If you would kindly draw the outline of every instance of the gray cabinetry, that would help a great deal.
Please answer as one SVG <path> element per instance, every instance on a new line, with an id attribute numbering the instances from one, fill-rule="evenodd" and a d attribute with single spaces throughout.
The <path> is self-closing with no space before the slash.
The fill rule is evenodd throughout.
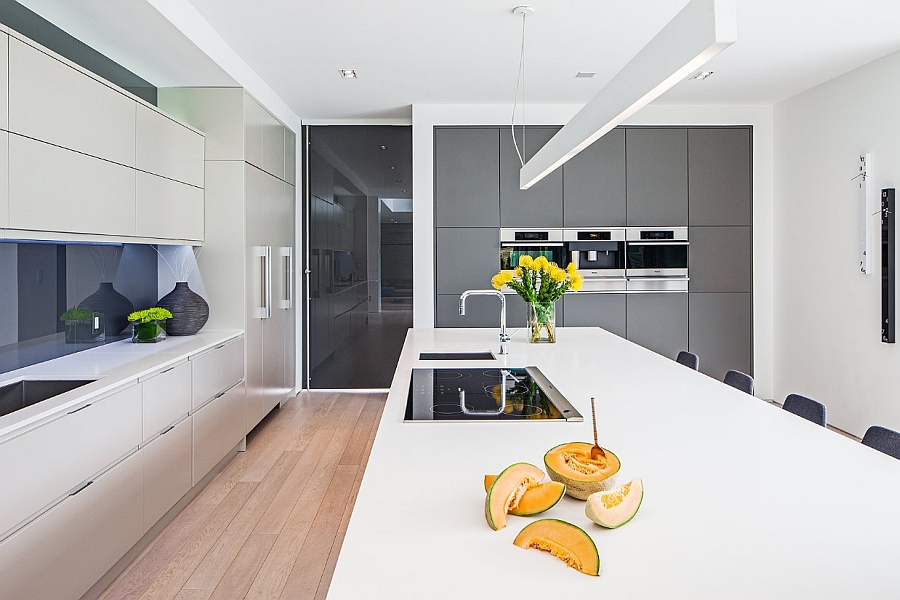
<path id="1" fill-rule="evenodd" d="M 621 337 L 626 337 L 626 294 L 607 294 L 569 293 L 564 295 L 563 302 L 565 309 L 565 318 L 564 325 L 568 327 L 601 327 Z"/>
<path id="2" fill-rule="evenodd" d="M 500 226 L 500 160 L 499 141 L 500 131 L 496 128 L 436 128 L 435 133 L 435 183 L 436 209 L 435 220 L 437 226 Z"/>
<path id="3" fill-rule="evenodd" d="M 679 128 L 627 128 L 626 136 L 627 225 L 634 226 L 688 225 L 688 191 L 687 130 Z"/>
<path id="4" fill-rule="evenodd" d="M 688 130 L 688 157 L 690 200 L 690 224 L 696 226 L 751 225 L 751 129 L 744 128 L 697 128 Z"/>
<path id="5" fill-rule="evenodd" d="M 667 357 L 674 359 L 678 352 L 688 347 L 688 295 L 683 293 L 636 293 L 627 295 L 627 339 Z"/>
<path id="6" fill-rule="evenodd" d="M 690 246 L 689 253 L 689 269 L 690 277 L 689 288 L 691 292 L 750 292 L 752 279 L 752 244 L 750 227 L 691 227 L 689 231 Z"/>
<path id="7" fill-rule="evenodd" d="M 728 370 L 732 368 L 752 375 L 752 301 L 750 293 L 691 293 L 689 303 L 690 342 L 689 349 L 700 357 L 700 371 L 721 381 Z"/>
<path id="8" fill-rule="evenodd" d="M 436 232 L 436 269 L 438 294 L 459 294 L 468 289 L 490 289 L 491 279 L 499 270 L 499 228 L 472 228 L 438 228 Z"/>
<path id="9" fill-rule="evenodd" d="M 563 165 L 563 193 L 564 227 L 611 226 L 622 226 L 626 225 L 625 154 L 625 129 L 615 129 L 602 137 Z"/>
<path id="10" fill-rule="evenodd" d="M 466 316 L 460 316 L 458 311 L 459 307 L 459 294 L 442 294 L 437 296 L 436 317 L 436 327 L 497 327 L 499 332 L 500 316 L 500 302 L 498 298 L 491 296 L 470 296 L 466 302 Z M 507 327 L 511 334 L 513 329 L 526 327 L 527 318 L 526 304 L 522 298 L 516 294 L 505 294 L 507 313 Z M 563 323 L 564 305 L 560 300 L 556 305 L 556 322 L 558 326 Z M 490 285 L 479 288 L 487 289 Z"/>
<path id="11" fill-rule="evenodd" d="M 501 128 L 500 133 L 500 224 L 504 227 L 561 227 L 563 220 L 563 170 L 558 168 L 527 190 L 520 190 L 520 174 L 521 164 L 509 128 Z M 554 127 L 527 127 L 524 144 L 521 129 L 515 129 L 519 150 L 527 162 L 560 128 Z"/>

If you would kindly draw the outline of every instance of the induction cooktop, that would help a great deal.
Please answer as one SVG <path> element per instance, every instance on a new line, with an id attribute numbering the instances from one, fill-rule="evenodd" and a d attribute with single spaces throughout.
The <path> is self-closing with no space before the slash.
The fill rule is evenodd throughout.
<path id="1" fill-rule="evenodd" d="M 583 418 L 537 367 L 530 366 L 522 368 L 429 368 L 413 369 L 404 422 L 524 421 L 583 421 Z"/>

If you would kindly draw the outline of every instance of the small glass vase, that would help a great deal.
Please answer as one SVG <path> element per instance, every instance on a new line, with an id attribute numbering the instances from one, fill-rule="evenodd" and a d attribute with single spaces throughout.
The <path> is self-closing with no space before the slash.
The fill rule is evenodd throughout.
<path id="1" fill-rule="evenodd" d="M 555 324 L 555 302 L 533 302 L 527 304 L 527 318 L 529 338 L 532 343 L 538 343 L 542 342 L 555 343 L 556 339 Z"/>
<path id="2" fill-rule="evenodd" d="M 154 343 L 163 341 L 166 337 L 165 321 L 154 321 L 144 322 L 135 322 L 133 327 L 132 340 L 133 343 Z"/>

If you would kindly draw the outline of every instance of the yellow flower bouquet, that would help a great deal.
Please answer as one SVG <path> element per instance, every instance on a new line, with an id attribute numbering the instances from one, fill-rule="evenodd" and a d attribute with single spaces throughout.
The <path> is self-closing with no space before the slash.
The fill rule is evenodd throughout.
<path id="1" fill-rule="evenodd" d="M 568 290 L 578 291 L 582 287 L 583 277 L 570 262 L 565 270 L 543 256 L 533 258 L 527 254 L 519 257 L 519 265 L 513 270 L 502 270 L 491 279 L 492 286 L 499 291 L 506 284 L 525 300 L 528 306 L 528 325 L 531 342 L 547 341 L 555 343 L 555 302 Z"/>

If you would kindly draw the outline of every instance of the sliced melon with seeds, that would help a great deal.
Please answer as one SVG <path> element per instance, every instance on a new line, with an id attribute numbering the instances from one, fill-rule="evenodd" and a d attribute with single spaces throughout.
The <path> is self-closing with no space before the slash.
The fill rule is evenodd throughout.
<path id="1" fill-rule="evenodd" d="M 559 482 L 549 481 L 527 489 L 516 507 L 509 509 L 508 514 L 520 516 L 528 516 L 535 515 L 550 509 L 561 499 L 565 492 L 565 485 Z M 493 475 L 484 475 L 484 482 L 486 492 L 497 476 Z"/>
<path id="2" fill-rule="evenodd" d="M 618 528 L 631 520 L 637 512 L 641 504 L 643 496 L 642 479 L 635 479 L 612 490 L 594 493 L 587 498 L 585 510 L 586 516 L 594 522 L 604 527 L 611 528 Z"/>
<path id="3" fill-rule="evenodd" d="M 590 536 L 583 529 L 564 521 L 553 519 L 542 519 L 533 522 L 524 528 L 515 539 L 513 543 L 517 546 L 525 549 L 532 548 L 548 552 L 564 561 L 567 565 L 586 574 L 596 576 L 600 575 L 600 559 L 596 546 Z"/>
<path id="4" fill-rule="evenodd" d="M 485 517 L 490 527 L 496 531 L 506 526 L 506 515 L 509 510 L 517 507 L 526 490 L 537 485 L 545 476 L 544 472 L 534 465 L 527 463 L 516 463 L 506 468 L 492 483 L 487 492 L 485 503 Z"/>
<path id="5" fill-rule="evenodd" d="M 621 466 L 618 457 L 608 449 L 604 449 L 604 455 L 594 458 L 591 454 L 592 444 L 583 442 L 571 442 L 554 447 L 544 455 L 544 460 L 550 479 L 564 483 L 566 487 L 566 494 L 577 499 L 584 500 L 592 493 L 613 488 L 615 484 L 615 477 Z"/>

